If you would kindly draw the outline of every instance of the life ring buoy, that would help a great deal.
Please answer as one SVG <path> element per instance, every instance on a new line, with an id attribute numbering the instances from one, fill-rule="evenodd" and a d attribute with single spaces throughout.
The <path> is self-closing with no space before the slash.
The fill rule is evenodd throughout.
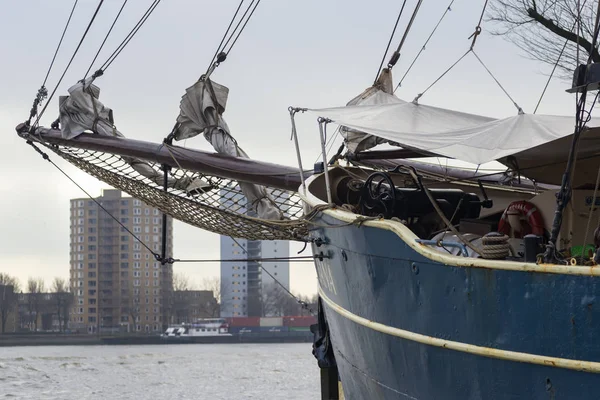
<path id="1" fill-rule="evenodd" d="M 544 236 L 545 229 L 544 228 L 543 218 L 540 212 L 534 204 L 524 200 L 522 201 L 517 201 L 510 203 L 508 207 L 505 210 L 498 224 L 498 232 L 510 235 L 511 227 L 508 217 L 509 213 L 513 212 L 517 212 L 527 220 L 531 232 L 524 232 L 523 236 L 529 233 L 540 236 Z"/>

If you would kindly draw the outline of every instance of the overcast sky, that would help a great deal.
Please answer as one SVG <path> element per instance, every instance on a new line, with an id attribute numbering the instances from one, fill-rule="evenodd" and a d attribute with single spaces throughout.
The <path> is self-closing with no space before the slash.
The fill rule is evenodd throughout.
<path id="1" fill-rule="evenodd" d="M 290 137 L 288 106 L 321 107 L 342 105 L 371 85 L 401 4 L 399 0 L 307 0 L 301 1 L 263 0 L 226 62 L 211 77 L 230 89 L 225 117 L 234 136 L 251 158 L 295 166 L 295 153 Z M 0 271 L 16 275 L 24 284 L 29 276 L 43 277 L 49 282 L 53 276 L 69 277 L 69 198 L 85 197 L 78 189 L 16 136 L 14 127 L 27 118 L 35 94 L 41 83 L 73 3 L 69 0 L 0 0 L 0 141 L 2 150 L 0 196 L 1 206 Z M 101 87 L 101 100 L 114 111 L 117 128 L 130 138 L 159 142 L 169 132 L 177 116 L 180 98 L 205 70 L 239 1 L 172 0 L 162 2 L 126 49 L 96 84 Z M 452 9 L 396 95 L 410 101 L 467 50 L 484 0 L 456 0 Z M 473 57 L 468 57 L 422 98 L 421 103 L 495 117 L 514 116 L 515 108 Z M 485 25 L 475 49 L 525 112 L 532 112 L 550 68 L 525 58 L 515 46 L 488 33 L 491 27 Z M 123 1 L 106 0 L 96 21 L 42 121 L 47 126 L 58 115 L 57 98 L 82 77 Z M 401 77 L 450 1 L 425 1 L 394 70 L 395 82 Z M 177 222 L 175 226 L 175 258 L 219 258 L 219 236 Z M 47 86 L 53 90 L 98 2 L 94 0 L 80 0 Z M 134 0 L 126 6 L 98 61 L 103 63 L 152 1 Z M 568 83 L 554 80 L 538 113 L 573 115 L 574 99 L 563 91 Z M 304 164 L 310 167 L 319 153 L 317 124 L 312 116 L 297 117 Z M 306 263 L 291 266 L 291 290 L 308 294 L 317 291 L 314 266 Z M 95 197 L 107 186 L 55 157 L 55 161 Z M 219 273 L 219 264 L 184 265 L 175 265 L 175 271 L 185 273 L 198 283 Z M 187 141 L 186 147 L 213 150 L 201 136 Z M 397 46 L 410 13 L 406 11 L 392 46 Z M 301 247 L 292 245 L 292 254 Z M 411 11 L 416 0 L 408 2 Z"/>

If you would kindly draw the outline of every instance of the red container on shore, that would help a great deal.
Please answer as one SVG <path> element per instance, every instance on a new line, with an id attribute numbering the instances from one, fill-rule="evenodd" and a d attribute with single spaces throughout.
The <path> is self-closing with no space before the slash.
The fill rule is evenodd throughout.
<path id="1" fill-rule="evenodd" d="M 313 324 L 317 323 L 316 317 L 312 316 L 287 316 L 283 318 L 283 326 L 292 327 L 308 327 Z"/>
<path id="2" fill-rule="evenodd" d="M 229 323 L 230 327 L 259 327 L 260 325 L 260 317 L 236 317 L 232 318 L 227 319 Z"/>

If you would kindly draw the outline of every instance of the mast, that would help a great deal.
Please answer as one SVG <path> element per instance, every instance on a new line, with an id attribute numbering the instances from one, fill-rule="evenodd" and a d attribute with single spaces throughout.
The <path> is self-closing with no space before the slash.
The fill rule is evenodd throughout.
<path id="1" fill-rule="evenodd" d="M 590 52 L 587 63 L 579 65 L 574 71 L 573 86 L 568 92 L 581 93 L 577 101 L 575 129 L 566 168 L 562 178 L 561 188 L 557 194 L 557 205 L 552 226 L 550 238 L 543 256 L 543 261 L 549 263 L 560 261 L 557 252 L 556 244 L 562 225 L 563 211 L 571 199 L 572 192 L 571 179 L 574 172 L 574 162 L 576 158 L 577 147 L 581 134 L 585 128 L 591 112 L 585 110 L 587 96 L 588 90 L 598 90 L 600 87 L 600 64 L 596 63 L 592 63 L 592 52 Z M 596 48 L 597 39 L 600 27 L 600 0 L 598 3 L 591 48 L 592 49 Z M 578 20 L 580 17 L 580 9 L 578 8 Z M 598 96 L 594 100 L 594 104 Z"/>

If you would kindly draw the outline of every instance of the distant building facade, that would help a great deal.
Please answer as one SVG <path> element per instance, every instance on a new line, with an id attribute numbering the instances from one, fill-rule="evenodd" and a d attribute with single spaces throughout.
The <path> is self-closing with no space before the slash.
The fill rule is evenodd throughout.
<path id="1" fill-rule="evenodd" d="M 18 325 L 20 331 L 65 331 L 69 329 L 69 315 L 73 302 L 73 294 L 68 292 L 61 292 L 57 293 L 18 293 Z"/>
<path id="2" fill-rule="evenodd" d="M 102 332 L 107 333 L 119 331 L 150 332 L 160 332 L 170 319 L 172 296 L 172 265 L 161 265 L 151 252 L 160 254 L 162 250 L 162 212 L 130 197 L 122 197 L 121 190 L 107 189 L 96 199 L 111 215 L 103 211 L 93 200 L 84 198 L 70 200 L 70 283 L 74 298 L 70 316 L 71 328 L 90 333 Z M 172 220 L 169 216 L 167 220 L 167 256 L 173 256 L 173 229 Z M 112 215 L 141 240 L 136 239 L 113 219 Z M 145 248 L 144 244 L 150 247 L 151 251 Z"/>
<path id="3" fill-rule="evenodd" d="M 173 292 L 173 311 L 171 317 L 171 322 L 175 324 L 191 323 L 200 318 L 211 318 L 219 316 L 219 305 L 212 291 L 206 290 L 182 290 Z"/>
<path id="4" fill-rule="evenodd" d="M 229 262 L 221 262 L 220 282 L 221 317 L 263 316 L 262 294 L 265 287 L 274 282 L 273 278 L 263 271 L 263 267 L 267 271 L 284 286 L 289 290 L 289 264 L 288 260 L 275 262 L 246 261 L 250 259 L 273 258 L 289 258 L 289 241 L 256 241 L 241 239 L 236 239 L 226 236 L 221 236 L 220 241 L 220 260 L 231 259 L 237 259 L 241 261 Z M 226 208 L 239 207 L 237 213 L 245 213 L 250 216 L 256 217 L 256 213 L 248 209 L 245 197 L 240 193 L 221 191 L 222 205 Z"/>
<path id="5" fill-rule="evenodd" d="M 253 241 L 241 239 L 235 239 L 225 236 L 221 236 L 220 243 L 220 256 L 222 260 L 231 259 L 240 259 L 236 262 L 222 262 L 220 267 L 221 295 L 221 317 L 234 317 L 257 316 L 263 315 L 262 304 L 262 294 L 265 288 L 274 283 L 273 277 L 289 290 L 290 284 L 289 261 L 265 262 L 245 261 L 249 259 L 274 258 L 289 258 L 289 241 Z M 263 268 L 271 274 L 273 279 L 265 272 Z"/>
<path id="6" fill-rule="evenodd" d="M 0 284 L 0 333 L 14 332 L 18 326 L 18 293 L 14 293 L 14 285 L 8 285 Z"/>

